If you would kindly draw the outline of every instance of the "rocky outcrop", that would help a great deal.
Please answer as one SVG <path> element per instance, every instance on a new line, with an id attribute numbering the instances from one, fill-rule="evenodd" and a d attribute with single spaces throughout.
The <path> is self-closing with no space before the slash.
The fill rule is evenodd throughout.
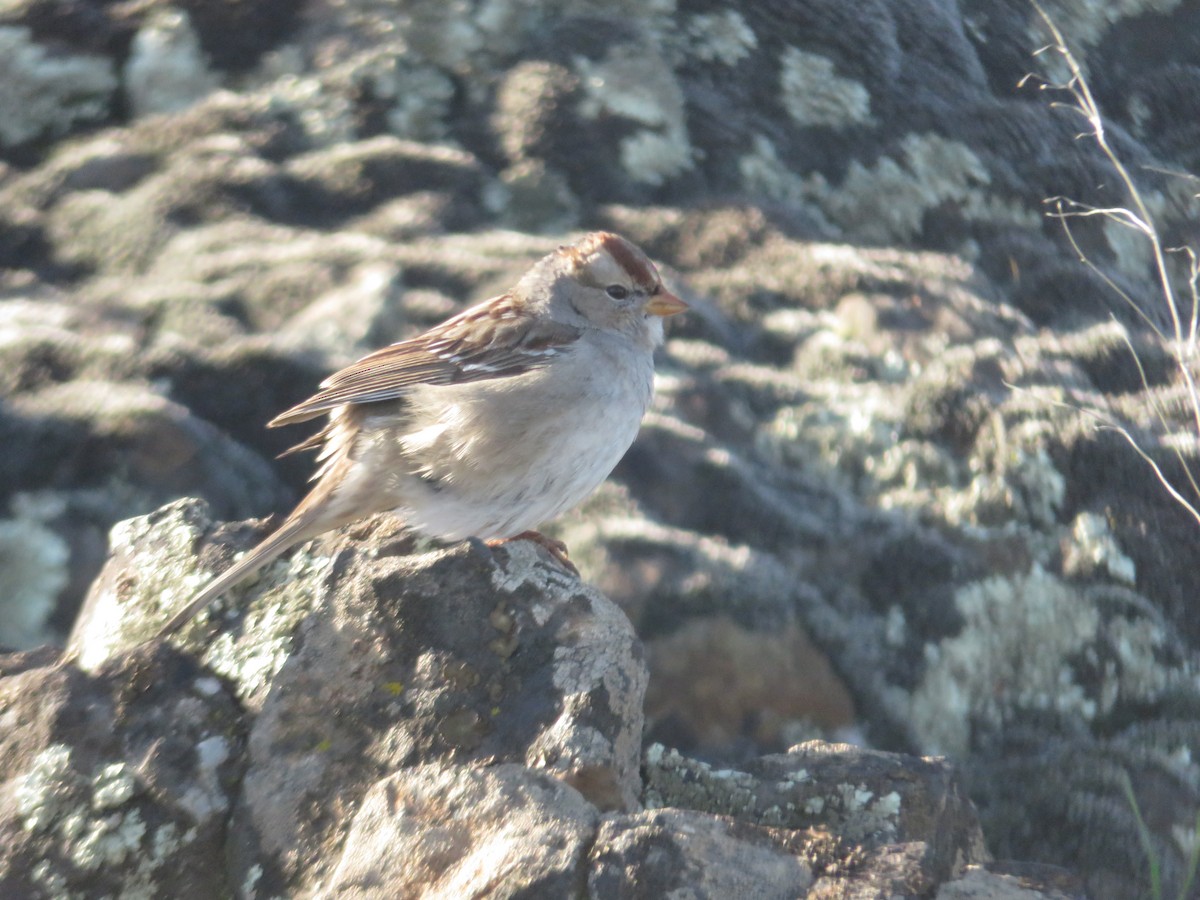
<path id="1" fill-rule="evenodd" d="M 947 763 L 811 742 L 735 770 L 718 770 L 657 745 L 640 751 L 646 670 L 640 644 L 623 612 L 532 544 L 518 542 L 494 550 L 472 541 L 450 550 L 417 552 L 386 516 L 318 543 L 236 593 L 224 612 L 193 625 L 174 646 L 138 637 L 214 557 L 226 556 L 254 537 L 254 529 L 213 528 L 202 504 L 187 500 L 124 524 L 114 533 L 114 553 L 92 590 L 65 655 L 8 656 L 0 680 L 0 703 L 7 727 L 1 740 L 0 833 L 5 835 L 3 890 L 10 895 L 88 897 L 136 890 L 154 896 L 666 896 L 678 889 L 697 897 L 925 895 L 989 861 L 974 809 Z"/>

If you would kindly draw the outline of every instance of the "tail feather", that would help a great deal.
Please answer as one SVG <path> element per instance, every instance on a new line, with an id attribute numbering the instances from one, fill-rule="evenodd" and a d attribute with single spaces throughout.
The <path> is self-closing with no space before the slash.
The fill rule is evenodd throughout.
<path id="1" fill-rule="evenodd" d="M 351 416 L 343 416 L 342 426 L 335 430 L 332 426 L 321 433 L 329 453 L 317 474 L 318 482 L 278 529 L 251 550 L 241 559 L 203 588 L 157 632 L 156 638 L 163 638 L 177 631 L 222 594 L 276 558 L 296 544 L 389 507 L 386 496 L 374 490 L 373 482 L 360 480 L 351 486 L 347 485 L 355 465 L 351 453 L 357 433 L 357 421 Z"/>
<path id="2" fill-rule="evenodd" d="M 228 590 L 275 559 L 294 545 L 326 530 L 329 526 L 319 522 L 309 509 L 308 514 L 294 515 L 284 522 L 277 530 L 247 553 L 244 557 L 214 579 L 198 592 L 183 609 L 174 615 L 156 634 L 156 638 L 163 638 L 177 631 Z"/>

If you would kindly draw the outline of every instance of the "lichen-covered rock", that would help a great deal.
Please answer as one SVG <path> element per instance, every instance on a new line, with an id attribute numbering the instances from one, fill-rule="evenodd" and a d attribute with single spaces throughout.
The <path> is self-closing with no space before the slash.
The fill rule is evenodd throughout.
<path id="1" fill-rule="evenodd" d="M 760 757 L 737 769 L 718 769 L 653 744 L 646 754 L 646 800 L 650 807 L 679 807 L 725 813 L 745 822 L 792 829 L 820 828 L 867 852 L 891 845 L 922 846 L 916 858 L 929 884 L 939 883 L 959 873 L 964 864 L 989 860 L 976 813 L 949 764 L 939 759 L 918 760 L 841 745 L 812 742 L 793 747 L 788 753 Z"/>
<path id="2" fill-rule="evenodd" d="M 89 54 L 55 55 L 36 41 L 30 29 L 22 27 L 0 27 L 0 78 L 6 87 L 0 102 L 0 147 L 12 148 L 46 137 L 57 137 L 68 132 L 76 123 L 102 120 L 109 115 L 117 84 L 111 61 L 100 56 Z"/>
<path id="3" fill-rule="evenodd" d="M 187 409 L 138 383 L 80 379 L 21 392 L 0 415 L 0 439 L 6 448 L 0 468 L 7 476 L 7 514 L 0 522 L 0 551 L 8 561 L 1 575 L 8 588 L 0 592 L 0 646 L 27 647 L 56 639 L 55 633 L 76 615 L 80 598 L 105 560 L 107 533 L 114 521 L 151 510 L 182 492 L 204 493 L 222 516 L 242 517 L 285 501 L 288 493 L 266 462 Z M 31 336 L 8 350 L 36 356 L 38 339 Z M 102 356 L 80 340 L 90 363 L 103 365 Z"/>
<path id="4" fill-rule="evenodd" d="M 463 544 L 455 551 L 406 556 L 386 517 L 365 531 L 272 567 L 252 587 L 235 591 L 247 608 L 241 623 L 212 640 L 197 626 L 183 636 L 209 667 L 226 677 L 251 718 L 238 807 L 229 824 L 235 839 L 236 884 L 259 870 L 264 885 L 314 885 L 330 863 L 328 855 L 343 839 L 343 819 L 306 815 L 313 796 L 361 796 L 381 773 L 441 760 L 459 765 L 510 762 L 554 774 L 599 809 L 633 809 L 640 794 L 639 758 L 645 673 L 640 647 L 627 620 L 611 603 L 524 542 L 491 552 L 479 544 Z M 202 505 L 181 503 L 118 526 L 113 557 L 97 582 L 68 646 L 79 665 L 93 672 L 151 633 L 164 615 L 206 579 L 191 549 L 206 544 L 210 527 Z M 200 558 L 224 557 L 255 538 L 252 529 L 215 531 Z"/>
<path id="5" fill-rule="evenodd" d="M 733 891 L 754 896 L 857 896 L 863 891 L 927 893 L 986 857 L 974 812 L 945 763 L 811 743 L 749 762 L 738 771 L 716 769 L 655 745 L 638 770 L 645 672 L 640 645 L 619 609 L 528 542 L 491 549 L 470 541 L 450 550 L 413 553 L 413 541 L 386 516 L 326 537 L 269 568 L 228 603 L 172 640 L 179 646 L 138 643 L 217 565 L 262 536 L 253 523 L 213 529 L 202 503 L 186 500 L 116 528 L 113 556 L 93 589 L 64 658 L 11 657 L 0 671 L 0 715 L 13 732 L 0 747 L 18 776 L 0 791 L 0 828 L 23 830 L 1 855 L 7 886 L 91 897 L 101 890 L 182 891 L 181 896 L 230 892 L 318 896 L 327 891 L 374 890 L 381 896 L 476 892 L 562 896 L 586 884 L 590 896 L 658 896 L 676 889 L 715 899 Z M 83 881 L 102 864 L 103 882 Z"/>
<path id="6" fill-rule="evenodd" d="M 133 892 L 150 896 L 209 897 L 231 891 L 224 868 L 213 864 L 223 852 L 225 829 L 245 763 L 241 712 L 222 681 L 163 646 L 153 651 L 127 655 L 91 675 L 69 665 L 29 664 L 18 657 L 0 658 L 0 773 L 0 833 L 3 837 L 0 892 L 6 896 L 94 897 Z"/>

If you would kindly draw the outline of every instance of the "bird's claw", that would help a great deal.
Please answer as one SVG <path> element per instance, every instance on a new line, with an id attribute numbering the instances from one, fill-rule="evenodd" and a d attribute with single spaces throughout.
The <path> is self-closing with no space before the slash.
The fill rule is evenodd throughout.
<path id="1" fill-rule="evenodd" d="M 567 545 L 559 540 L 549 537 L 533 530 L 528 530 L 509 538 L 485 541 L 488 547 L 496 547 L 513 541 L 522 540 L 529 541 L 542 547 L 559 563 L 574 576 L 581 577 L 578 569 L 569 558 Z"/>

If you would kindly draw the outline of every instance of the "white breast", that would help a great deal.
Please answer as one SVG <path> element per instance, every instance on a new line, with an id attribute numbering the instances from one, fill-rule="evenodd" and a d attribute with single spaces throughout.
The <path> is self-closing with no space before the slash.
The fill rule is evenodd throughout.
<path id="1" fill-rule="evenodd" d="M 423 387 L 413 394 L 414 427 L 404 439 L 404 457 L 419 465 L 424 481 L 401 475 L 394 488 L 403 497 L 399 511 L 414 529 L 446 539 L 504 538 L 538 527 L 578 504 L 601 485 L 634 440 L 653 391 L 653 365 L 650 351 L 602 335 L 559 359 L 552 366 L 510 378 L 446 387 Z"/>

